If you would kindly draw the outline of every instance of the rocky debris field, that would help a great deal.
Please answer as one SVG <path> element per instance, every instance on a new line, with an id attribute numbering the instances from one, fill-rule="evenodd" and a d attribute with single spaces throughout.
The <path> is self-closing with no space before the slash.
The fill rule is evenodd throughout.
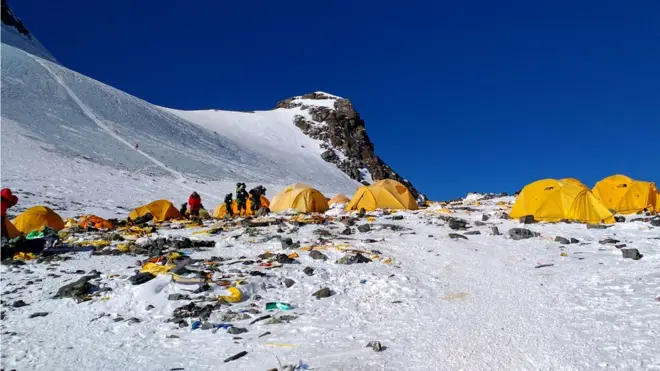
<path id="1" fill-rule="evenodd" d="M 74 358 L 81 369 L 205 370 L 230 369 L 254 370 L 343 369 L 453 369 L 608 368 L 639 369 L 660 367 L 660 253 L 660 230 L 649 216 L 598 230 L 574 223 L 523 223 L 506 219 L 506 203 L 497 198 L 475 205 L 456 204 L 412 212 L 351 214 L 335 209 L 322 216 L 275 217 L 246 220 L 207 221 L 202 225 L 171 223 L 107 232 L 68 231 L 61 235 L 67 242 L 94 250 L 2 262 L 2 367 L 6 369 L 67 369 Z"/>

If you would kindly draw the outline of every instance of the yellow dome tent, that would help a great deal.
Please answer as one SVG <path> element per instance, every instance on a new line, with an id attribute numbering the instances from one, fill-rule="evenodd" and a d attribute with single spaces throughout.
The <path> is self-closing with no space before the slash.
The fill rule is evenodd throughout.
<path id="1" fill-rule="evenodd" d="M 151 213 L 155 221 L 164 221 L 170 219 L 183 219 L 183 217 L 179 211 L 170 201 L 166 200 L 157 200 L 145 205 L 136 208 L 130 213 L 129 218 L 132 220 L 134 220 L 149 213 Z"/>
<path id="2" fill-rule="evenodd" d="M 57 231 L 64 229 L 65 226 L 62 218 L 50 208 L 43 206 L 35 206 L 26 210 L 15 218 L 12 222 L 17 229 L 24 234 L 27 234 L 36 230 L 41 230 L 45 225 Z"/>
<path id="3" fill-rule="evenodd" d="M 227 213 L 227 209 L 225 203 L 222 203 L 216 207 L 212 215 L 215 218 L 219 219 L 224 218 Z M 246 210 L 240 215 L 245 216 L 254 215 L 251 208 L 252 204 L 251 197 L 248 197 L 246 204 Z M 260 207 L 270 207 L 270 201 L 266 197 L 262 195 L 260 199 Z M 237 201 L 233 200 L 232 206 L 232 210 L 234 215 L 238 215 L 239 211 Z"/>
<path id="4" fill-rule="evenodd" d="M 565 183 L 569 183 L 577 185 L 584 188 L 588 188 L 586 185 L 579 180 L 578 179 L 569 177 L 570 178 L 565 178 L 558 180 L 561 182 Z"/>
<path id="5" fill-rule="evenodd" d="M 622 214 L 631 214 L 636 213 L 645 209 L 658 211 L 657 208 L 660 204 L 658 190 L 654 183 L 635 180 L 623 175 L 618 174 L 603 179 L 596 184 L 593 189 L 593 194 L 608 208 Z"/>
<path id="6" fill-rule="evenodd" d="M 339 194 L 328 200 L 328 206 L 331 207 L 336 204 L 346 204 L 350 202 L 350 201 L 346 196 L 342 194 Z"/>
<path id="7" fill-rule="evenodd" d="M 8 239 L 12 239 L 18 237 L 22 234 L 14 225 L 9 219 L 5 218 L 4 220 L 7 233 L 5 237 Z"/>
<path id="8" fill-rule="evenodd" d="M 270 206 L 271 212 L 281 212 L 290 209 L 294 209 L 300 213 L 325 212 L 328 208 L 328 202 L 322 193 L 308 185 L 300 183 L 296 183 L 285 188 L 273 197 Z"/>
<path id="9" fill-rule="evenodd" d="M 510 213 L 511 218 L 518 218 L 529 215 L 533 215 L 536 221 L 558 222 L 564 219 L 589 223 L 615 223 L 614 218 L 612 214 L 589 190 L 571 182 L 566 183 L 553 179 L 544 179 L 526 185 L 517 197 Z"/>
<path id="10" fill-rule="evenodd" d="M 369 186 L 363 186 L 358 189 L 352 198 L 350 203 L 346 206 L 346 210 L 359 210 L 363 208 L 368 211 L 372 211 L 378 209 L 400 209 L 417 210 L 418 206 L 414 198 L 410 192 L 405 186 L 398 182 L 393 180 L 380 180 Z"/>

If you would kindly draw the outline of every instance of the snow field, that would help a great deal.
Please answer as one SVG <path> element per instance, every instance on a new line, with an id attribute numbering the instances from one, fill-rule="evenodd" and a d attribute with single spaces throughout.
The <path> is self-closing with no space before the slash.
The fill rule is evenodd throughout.
<path id="1" fill-rule="evenodd" d="M 25 279 L 44 278 L 19 293 L 3 295 L 5 302 L 22 298 L 31 306 L 7 310 L 2 331 L 17 332 L 16 336 L 3 336 L 3 367 L 25 369 L 62 369 L 73 360 L 83 368 L 160 370 L 178 367 L 197 370 L 224 369 L 263 370 L 285 364 L 300 363 L 317 370 L 381 370 L 586 369 L 656 369 L 660 367 L 660 303 L 654 299 L 659 295 L 660 230 L 642 222 L 620 223 L 607 230 L 591 230 L 580 224 L 536 224 L 527 226 L 543 236 L 519 241 L 489 234 L 491 224 L 498 226 L 502 234 L 519 223 L 491 218 L 484 227 L 472 227 L 483 234 L 467 236 L 469 240 L 452 240 L 447 236 L 451 231 L 429 211 L 396 213 L 405 216 L 400 222 L 377 218 L 370 232 L 351 234 L 345 242 L 358 249 L 377 250 L 394 261 L 389 265 L 377 260 L 366 264 L 340 265 L 333 262 L 343 254 L 332 249 L 321 250 L 331 259 L 325 262 L 311 259 L 306 251 L 298 251 L 300 263 L 264 271 L 273 277 L 249 277 L 253 293 L 264 297 L 256 302 L 260 311 L 267 301 L 284 301 L 297 307 L 285 313 L 299 316 L 289 323 L 270 325 L 259 323 L 249 326 L 250 319 L 233 323 L 250 331 L 237 340 L 221 330 L 214 334 L 210 331 L 183 329 L 164 321 L 176 307 L 189 301 L 166 301 L 168 294 L 190 289 L 161 278 L 135 287 L 119 276 L 108 281 L 113 290 L 108 300 L 77 304 L 70 299 L 49 299 L 70 275 L 47 279 L 47 265 L 27 264 L 34 274 L 14 273 L 11 268 L 2 266 L 3 291 L 24 285 Z M 252 258 L 265 251 L 281 252 L 279 241 L 261 242 L 262 236 L 233 238 L 242 233 L 242 229 L 213 237 L 218 243 L 211 251 L 196 253 L 192 257 L 216 256 Z M 98 269 L 106 277 L 111 274 L 131 275 L 138 257 L 78 256 L 73 260 L 61 263 L 55 270 Z M 645 254 L 640 261 L 624 259 L 615 247 L 597 243 L 606 237 L 614 237 Z M 302 226 L 297 233 L 284 234 L 307 245 L 313 244 L 315 229 L 324 228 L 337 233 L 344 227 Z M 470 213 L 458 212 L 453 216 L 479 220 L 481 212 L 495 210 L 494 199 L 474 208 L 484 211 Z M 337 293 L 320 301 L 309 295 L 326 285 Z M 561 245 L 553 240 L 556 235 L 580 239 L 580 244 Z M 388 348 L 379 354 L 364 345 L 375 339 Z M 245 349 L 249 355 L 225 365 L 222 360 Z M 191 236 L 196 230 L 164 230 L 164 234 Z M 115 316 L 140 318 L 141 323 L 112 322 Z M 380 228 L 386 222 L 411 229 L 397 232 Z M 28 319 L 30 312 L 51 311 L 47 317 Z M 315 276 L 306 276 L 301 270 L 307 266 L 315 267 Z M 282 283 L 283 278 L 293 278 L 297 283 L 288 289 Z M 275 227 L 260 229 L 264 235 L 275 234 Z M 235 305 L 233 310 L 247 307 L 250 302 Z M 157 308 L 149 312 L 144 309 L 150 304 Z M 365 237 L 379 241 L 364 244 Z M 111 315 L 94 321 L 103 312 Z M 540 264 L 555 264 L 548 267 L 534 268 Z M 210 322 L 219 322 L 214 312 Z M 166 338 L 174 333 L 179 339 Z M 271 334 L 260 338 L 268 330 Z"/>

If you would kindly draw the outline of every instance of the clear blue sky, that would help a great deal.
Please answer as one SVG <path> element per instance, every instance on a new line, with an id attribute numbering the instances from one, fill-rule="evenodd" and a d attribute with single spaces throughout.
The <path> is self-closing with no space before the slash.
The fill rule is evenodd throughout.
<path id="1" fill-rule="evenodd" d="M 577 177 L 589 185 L 614 172 L 660 183 L 660 4 L 657 0 L 539 1 L 434 1 L 424 2 L 306 1 L 168 1 L 10 0 L 10 6 L 60 62 L 75 70 L 159 105 L 183 109 L 269 109 L 282 99 L 320 89 L 351 99 L 364 119 L 379 156 L 433 199 L 453 198 L 471 191 L 514 191 L 534 180 L 546 177 Z"/>

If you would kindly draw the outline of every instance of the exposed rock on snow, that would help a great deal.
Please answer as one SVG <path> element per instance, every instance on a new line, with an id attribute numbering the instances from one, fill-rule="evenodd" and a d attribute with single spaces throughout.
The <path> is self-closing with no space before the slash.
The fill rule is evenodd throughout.
<path id="1" fill-rule="evenodd" d="M 326 287 L 319 290 L 312 294 L 312 296 L 314 296 L 318 299 L 326 298 L 331 296 L 334 295 L 334 292 L 327 287 Z"/>
<path id="2" fill-rule="evenodd" d="M 527 239 L 535 237 L 537 237 L 541 234 L 534 232 L 528 229 L 520 228 L 513 228 L 508 231 L 510 237 L 514 240 L 518 240 Z"/>
<path id="3" fill-rule="evenodd" d="M 638 249 L 624 249 L 620 250 L 622 251 L 623 258 L 627 258 L 635 260 L 640 260 L 643 256 L 643 255 L 639 253 Z"/>
<path id="4" fill-rule="evenodd" d="M 349 100 L 319 92 L 279 101 L 275 108 L 283 108 L 287 109 L 300 108 L 303 114 L 295 116 L 293 122 L 303 133 L 322 142 L 321 147 L 325 150 L 320 154 L 324 160 L 335 165 L 353 179 L 368 184 L 376 180 L 385 179 L 393 179 L 402 183 L 410 190 L 414 197 L 418 198 L 420 194 L 410 182 L 403 178 L 386 164 L 375 154 L 374 147 L 367 134 L 365 124 Z M 365 177 L 365 168 L 368 173 L 370 180 Z"/>
<path id="5" fill-rule="evenodd" d="M 357 227 L 358 231 L 364 233 L 369 232 L 371 230 L 371 226 L 368 224 L 362 224 Z"/>
<path id="6" fill-rule="evenodd" d="M 465 236 L 460 234 L 454 233 L 450 233 L 449 236 L 452 239 L 463 239 L 467 240 L 469 238 Z"/>

